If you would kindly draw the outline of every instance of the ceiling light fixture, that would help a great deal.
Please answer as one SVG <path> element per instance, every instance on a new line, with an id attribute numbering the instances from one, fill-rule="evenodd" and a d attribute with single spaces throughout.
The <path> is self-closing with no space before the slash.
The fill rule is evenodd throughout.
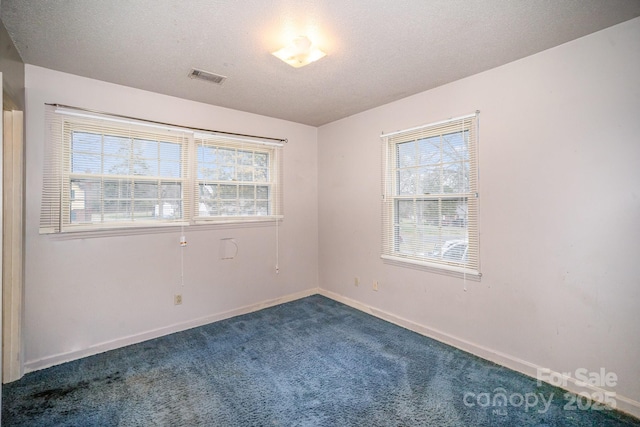
<path id="1" fill-rule="evenodd" d="M 305 36 L 299 36 L 294 39 L 291 44 L 279 50 L 272 53 L 272 54 L 293 67 L 298 68 L 320 59 L 327 55 L 327 54 L 315 46 L 313 46 L 310 40 Z"/>

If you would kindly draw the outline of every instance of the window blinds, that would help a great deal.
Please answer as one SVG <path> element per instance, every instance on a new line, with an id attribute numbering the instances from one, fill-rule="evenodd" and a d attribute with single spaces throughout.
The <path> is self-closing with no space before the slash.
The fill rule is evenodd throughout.
<path id="1" fill-rule="evenodd" d="M 477 113 L 466 116 L 405 130 L 382 135 L 383 159 L 383 197 L 382 258 L 464 273 L 478 275 L 480 270 L 479 253 L 478 202 Z"/>
<path id="2" fill-rule="evenodd" d="M 282 218 L 282 190 L 281 186 L 282 144 L 244 136 L 238 137 L 216 132 L 196 132 L 190 129 L 121 117 L 90 113 L 75 109 L 48 105 L 46 112 L 46 139 L 40 224 L 40 233 L 53 233 L 111 228 L 191 224 L 197 222 L 240 222 Z"/>

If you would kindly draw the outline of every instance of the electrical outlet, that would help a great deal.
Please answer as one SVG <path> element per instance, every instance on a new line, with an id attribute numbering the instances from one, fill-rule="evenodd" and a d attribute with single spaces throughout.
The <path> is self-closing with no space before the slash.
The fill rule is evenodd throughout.
<path id="1" fill-rule="evenodd" d="M 360 281 L 359 277 L 355 277 L 354 280 L 354 286 L 357 286 L 355 287 L 359 286 L 360 282 Z"/>
<path id="2" fill-rule="evenodd" d="M 176 294 L 174 297 L 174 305 L 181 305 L 182 303 L 182 295 L 180 294 Z"/>
<path id="3" fill-rule="evenodd" d="M 379 286 L 378 281 L 374 281 L 373 284 L 373 289 L 374 291 L 378 291 L 379 290 Z"/>

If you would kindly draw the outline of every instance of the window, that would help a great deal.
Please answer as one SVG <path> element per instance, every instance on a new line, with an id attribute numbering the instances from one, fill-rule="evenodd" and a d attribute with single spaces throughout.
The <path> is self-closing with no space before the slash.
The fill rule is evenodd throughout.
<path id="1" fill-rule="evenodd" d="M 221 216 L 244 217 L 267 217 L 273 215 L 274 206 L 272 202 L 276 192 L 275 181 L 273 177 L 276 158 L 273 147 L 267 146 L 248 146 L 226 138 L 214 137 L 206 135 L 196 135 L 197 163 L 197 177 L 199 200 L 198 218 L 208 218 Z"/>
<path id="2" fill-rule="evenodd" d="M 184 148 L 183 138 L 160 134 L 150 135 L 141 135 L 112 128 L 92 129 L 76 124 L 70 125 L 66 131 L 69 142 L 69 168 L 68 177 L 71 194 L 69 206 L 69 224 L 91 224 L 147 221 L 183 219 L 183 194 L 184 178 L 182 172 L 182 160 Z M 68 206 L 64 206 L 65 213 Z"/>
<path id="3" fill-rule="evenodd" d="M 49 233 L 127 227 L 140 227 L 220 222 L 242 222 L 278 219 L 282 217 L 281 178 L 281 144 L 250 138 L 238 138 L 214 132 L 195 132 L 189 129 L 87 113 L 73 109 L 47 106 L 47 145 L 44 174 L 40 232 Z"/>
<path id="4" fill-rule="evenodd" d="M 470 274 L 479 275 L 478 188 L 477 141 L 477 114 L 383 135 L 383 209 L 382 258 Z"/>

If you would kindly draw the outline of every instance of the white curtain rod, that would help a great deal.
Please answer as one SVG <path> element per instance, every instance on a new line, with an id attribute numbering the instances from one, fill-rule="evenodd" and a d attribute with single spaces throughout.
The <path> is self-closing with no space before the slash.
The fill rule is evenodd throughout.
<path id="1" fill-rule="evenodd" d="M 268 137 L 255 135 L 213 130 L 172 124 L 163 122 L 135 118 L 133 117 L 102 112 L 88 109 L 52 103 L 46 103 L 45 105 L 56 107 L 56 109 L 64 109 L 59 112 L 65 114 L 74 115 L 82 117 L 102 119 L 107 119 L 111 118 L 111 120 L 123 123 L 140 124 L 158 128 L 164 128 L 176 130 L 186 130 L 211 134 L 229 135 L 239 137 L 252 138 L 287 143 L 288 139 Z"/>

